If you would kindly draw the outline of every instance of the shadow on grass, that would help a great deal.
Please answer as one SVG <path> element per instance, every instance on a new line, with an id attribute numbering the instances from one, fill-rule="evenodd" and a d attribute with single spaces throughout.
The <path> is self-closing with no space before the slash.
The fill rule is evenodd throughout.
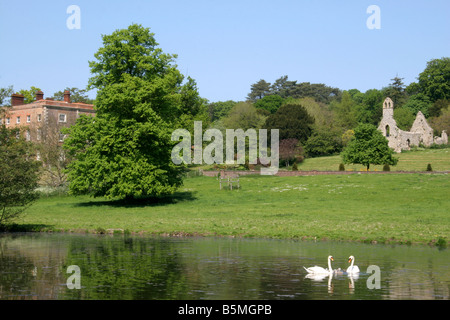
<path id="1" fill-rule="evenodd" d="M 187 191 L 185 192 L 176 192 L 172 195 L 139 199 L 126 199 L 106 200 L 83 202 L 75 204 L 75 206 L 82 207 L 109 206 L 116 207 L 136 207 L 161 206 L 165 205 L 174 204 L 187 201 L 192 201 L 197 199 L 194 192 Z"/>

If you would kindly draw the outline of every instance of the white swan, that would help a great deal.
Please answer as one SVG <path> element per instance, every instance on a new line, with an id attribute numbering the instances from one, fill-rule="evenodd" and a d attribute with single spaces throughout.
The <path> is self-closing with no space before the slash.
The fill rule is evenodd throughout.
<path id="1" fill-rule="evenodd" d="M 310 274 L 328 274 L 333 272 L 332 268 L 331 267 L 331 261 L 334 261 L 334 259 L 331 255 L 329 256 L 328 257 L 328 268 L 325 268 L 317 266 L 306 268 L 304 267 L 305 270 Z"/>
<path id="2" fill-rule="evenodd" d="M 356 265 L 354 265 L 355 258 L 354 256 L 350 256 L 348 262 L 352 264 L 347 268 L 346 272 L 349 274 L 356 274 L 360 272 L 360 270 L 358 266 Z"/>

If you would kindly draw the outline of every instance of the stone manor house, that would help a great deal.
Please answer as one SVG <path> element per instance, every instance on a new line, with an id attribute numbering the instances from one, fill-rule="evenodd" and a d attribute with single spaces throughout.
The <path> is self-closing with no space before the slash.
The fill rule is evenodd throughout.
<path id="1" fill-rule="evenodd" d="M 429 146 L 433 144 L 448 144 L 448 137 L 446 131 L 442 131 L 441 137 L 434 136 L 433 130 L 427 122 L 425 117 L 421 111 L 419 111 L 413 124 L 409 132 L 399 129 L 394 118 L 394 103 L 388 96 L 383 103 L 383 116 L 378 128 L 389 141 L 389 147 L 393 149 L 396 152 L 401 152 L 401 150 L 409 150 L 411 146 L 419 146 L 419 144 L 423 144 L 425 146 Z"/>
<path id="2" fill-rule="evenodd" d="M 75 124 L 77 118 L 82 114 L 96 115 L 92 104 L 78 103 L 72 103 L 70 99 L 70 91 L 64 91 L 64 101 L 58 101 L 50 99 L 44 99 L 44 95 L 42 91 L 36 92 L 36 101 L 28 104 L 24 104 L 24 96 L 16 93 L 11 96 L 11 107 L 7 109 L 5 114 L 0 116 L 0 125 L 4 124 L 8 127 L 15 127 L 19 126 L 23 128 L 23 133 L 26 139 L 33 142 L 60 143 L 64 140 L 64 136 L 61 132 L 62 127 L 68 127 Z"/>

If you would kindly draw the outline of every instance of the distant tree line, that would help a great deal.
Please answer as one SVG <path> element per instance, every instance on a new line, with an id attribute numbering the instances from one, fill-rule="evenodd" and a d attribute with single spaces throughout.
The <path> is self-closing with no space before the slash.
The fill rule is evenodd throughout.
<path id="1" fill-rule="evenodd" d="M 280 139 L 297 139 L 302 153 L 301 157 L 312 157 L 336 154 L 340 153 L 353 136 L 355 128 L 360 124 L 370 124 L 377 127 L 382 117 L 382 103 L 387 96 L 394 100 L 394 116 L 399 127 L 404 130 L 409 130 L 419 110 L 426 116 L 436 135 L 440 135 L 442 130 L 450 131 L 450 58 L 445 57 L 440 59 L 435 59 L 428 62 L 423 72 L 419 74 L 416 82 L 405 85 L 402 78 L 396 75 L 387 86 L 380 89 L 372 89 L 362 92 L 357 89 L 342 90 L 321 84 L 292 81 L 285 75 L 271 83 L 262 79 L 251 85 L 246 101 L 237 102 L 229 101 L 209 103 L 208 113 L 211 126 L 222 128 L 280 128 Z"/>

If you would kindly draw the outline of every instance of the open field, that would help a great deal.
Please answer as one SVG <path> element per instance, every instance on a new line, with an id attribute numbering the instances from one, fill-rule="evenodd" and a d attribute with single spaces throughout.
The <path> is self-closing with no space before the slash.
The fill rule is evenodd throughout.
<path id="1" fill-rule="evenodd" d="M 404 152 L 394 155 L 399 158 L 397 166 L 391 166 L 391 171 L 425 171 L 429 162 L 431 164 L 433 171 L 450 171 L 450 148 L 444 149 L 425 149 L 417 151 L 412 151 Z M 325 171 L 337 171 L 342 159 L 340 155 L 333 156 L 314 158 L 308 158 L 298 165 L 298 169 L 306 171 L 314 170 Z M 366 171 L 365 167 L 362 165 L 353 165 L 349 164 L 344 166 L 346 170 L 355 171 Z M 370 171 L 382 171 L 383 167 L 382 165 L 370 165 Z"/>
<path id="2" fill-rule="evenodd" d="M 219 190 L 219 181 L 210 177 L 196 177 L 186 179 L 184 185 L 173 197 L 154 203 L 129 204 L 118 201 L 85 197 L 61 196 L 44 197 L 37 201 L 17 223 L 20 230 L 37 231 L 111 232 L 115 230 L 163 235 L 182 235 L 262 237 L 293 239 L 322 239 L 390 243 L 429 243 L 448 241 L 450 234 L 450 180 L 448 174 L 416 174 L 364 175 L 360 174 L 280 177 L 272 176 L 241 176 L 241 190 Z"/>

